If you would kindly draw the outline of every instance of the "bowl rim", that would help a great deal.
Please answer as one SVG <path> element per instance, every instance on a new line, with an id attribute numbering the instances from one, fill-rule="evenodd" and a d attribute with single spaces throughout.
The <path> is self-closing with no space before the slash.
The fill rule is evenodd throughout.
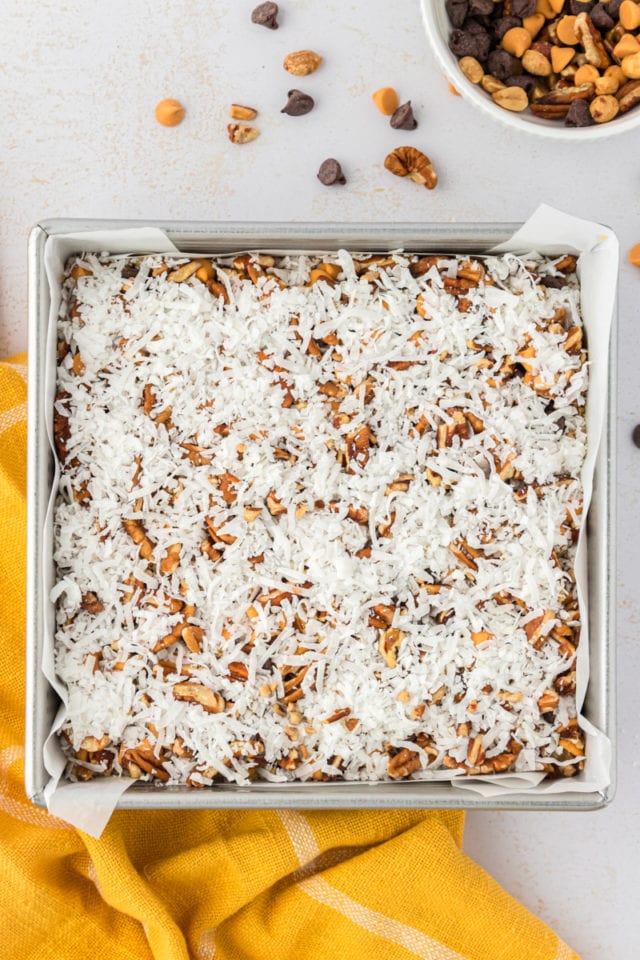
<path id="1" fill-rule="evenodd" d="M 578 140 L 596 140 L 624 133 L 640 126 L 640 108 L 605 124 L 596 124 L 585 127 L 566 127 L 547 120 L 539 119 L 508 111 L 496 105 L 486 93 L 468 80 L 459 68 L 457 59 L 449 50 L 438 21 L 436 9 L 444 4 L 443 0 L 420 0 L 423 24 L 429 43 L 439 65 L 459 93 L 486 114 L 511 128 L 536 136 L 565 141 Z"/>

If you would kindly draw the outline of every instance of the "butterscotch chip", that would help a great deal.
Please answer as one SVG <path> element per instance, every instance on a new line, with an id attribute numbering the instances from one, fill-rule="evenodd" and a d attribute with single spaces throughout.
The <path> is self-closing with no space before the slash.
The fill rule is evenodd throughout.
<path id="1" fill-rule="evenodd" d="M 545 24 L 545 18 L 543 14 L 537 12 L 523 19 L 522 24 L 523 28 L 525 29 L 531 34 L 532 38 L 535 38 Z"/>
<path id="2" fill-rule="evenodd" d="M 521 58 L 531 45 L 532 41 L 531 35 L 526 29 L 519 27 L 514 27 L 505 34 L 502 40 L 502 46 L 506 51 L 519 58 Z"/>
<path id="3" fill-rule="evenodd" d="M 626 30 L 634 30 L 640 28 L 640 6 L 633 0 L 623 0 L 619 10 L 619 21 Z"/>
<path id="4" fill-rule="evenodd" d="M 398 94 L 394 88 L 390 87 L 383 87 L 372 93 L 372 98 L 379 111 L 386 116 L 392 116 L 398 108 L 399 102 Z"/>
<path id="5" fill-rule="evenodd" d="M 550 0 L 537 0 L 537 12 L 542 14 L 546 19 L 553 19 L 556 12 L 551 4 Z"/>
<path id="6" fill-rule="evenodd" d="M 600 76 L 599 71 L 593 66 L 589 64 L 584 64 L 578 68 L 574 77 L 574 84 L 579 85 L 586 83 L 595 83 Z"/>
<path id="7" fill-rule="evenodd" d="M 551 49 L 551 61 L 554 72 L 559 73 L 572 61 L 575 55 L 575 51 L 570 47 L 563 47 L 553 46 Z"/>
<path id="8" fill-rule="evenodd" d="M 636 267 L 640 267 L 640 243 L 633 246 L 629 252 L 628 258 L 630 263 Z"/>
<path id="9" fill-rule="evenodd" d="M 615 46 L 613 51 L 615 56 L 619 60 L 621 60 L 640 51 L 640 43 L 636 37 L 633 34 L 625 33 Z"/>
<path id="10" fill-rule="evenodd" d="M 640 51 L 624 58 L 621 63 L 621 68 L 626 77 L 630 79 L 640 79 Z"/>
<path id="11" fill-rule="evenodd" d="M 628 81 L 619 65 L 611 65 L 605 72 L 604 76 L 614 76 L 617 80 L 620 86 L 621 86 Z"/>
<path id="12" fill-rule="evenodd" d="M 561 43 L 569 45 L 576 45 L 580 41 L 574 30 L 576 20 L 576 16 L 568 15 L 561 18 L 556 25 L 556 31 L 558 39 Z"/>
<path id="13" fill-rule="evenodd" d="M 180 124 L 184 118 L 185 110 L 181 103 L 174 99 L 169 98 L 159 102 L 156 106 L 155 111 L 155 118 L 162 126 L 172 127 Z"/>

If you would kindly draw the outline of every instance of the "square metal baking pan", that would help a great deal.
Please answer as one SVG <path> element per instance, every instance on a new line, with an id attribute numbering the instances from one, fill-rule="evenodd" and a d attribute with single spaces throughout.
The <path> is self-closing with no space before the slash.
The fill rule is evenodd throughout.
<path id="1" fill-rule="evenodd" d="M 53 473 L 53 456 L 48 442 L 46 425 L 53 417 L 45 399 L 46 340 L 50 303 L 49 289 L 44 266 L 44 247 L 48 237 L 70 233 L 146 226 L 160 228 L 184 254 L 212 254 L 244 249 L 308 251 L 347 249 L 363 252 L 383 252 L 401 248 L 416 253 L 483 253 L 509 238 L 521 224 L 502 223 L 406 224 L 314 224 L 99 221 L 58 219 L 41 222 L 32 231 L 29 243 L 29 381 L 26 702 L 25 793 L 37 804 L 44 805 L 44 788 L 49 778 L 43 762 L 43 746 L 58 708 L 58 698 L 41 670 L 44 635 L 44 616 L 49 600 L 43 590 L 43 538 Z M 445 781 L 355 783 L 217 785 L 203 790 L 138 783 L 126 791 L 119 800 L 118 808 L 278 808 L 289 807 L 326 808 L 474 808 L 592 810 L 606 805 L 614 794 L 614 770 L 608 789 L 543 794 L 534 789 L 514 795 L 485 798 Z M 590 678 L 583 714 L 612 741 L 614 749 L 615 529 L 615 325 L 609 364 L 609 388 L 604 433 L 596 468 L 593 497 L 588 516 L 589 580 Z"/>

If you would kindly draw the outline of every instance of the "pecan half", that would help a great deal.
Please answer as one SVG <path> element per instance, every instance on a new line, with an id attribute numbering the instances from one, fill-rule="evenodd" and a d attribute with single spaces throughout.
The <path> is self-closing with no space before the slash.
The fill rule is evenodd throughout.
<path id="1" fill-rule="evenodd" d="M 550 104 L 535 102 L 530 104 L 531 111 L 534 115 L 543 119 L 562 119 L 567 116 L 570 108 L 569 105 L 555 104 Z"/>
<path id="2" fill-rule="evenodd" d="M 583 48 L 588 62 L 599 69 L 605 69 L 610 65 L 611 61 L 604 44 L 602 36 L 587 13 L 582 12 L 577 15 L 574 25 L 574 32 Z"/>
<path id="3" fill-rule="evenodd" d="M 438 179 L 433 166 L 429 158 L 415 147 L 405 146 L 397 148 L 387 155 L 384 162 L 385 168 L 395 175 L 401 177 L 407 176 L 415 182 L 431 190 L 436 187 Z"/>
<path id="4" fill-rule="evenodd" d="M 539 98 L 536 102 L 538 104 L 561 105 L 569 105 L 576 100 L 583 99 L 591 99 L 595 93 L 595 85 L 589 81 L 576 86 L 558 87 L 551 92 Z"/>
<path id="5" fill-rule="evenodd" d="M 634 107 L 640 104 L 640 79 L 638 80 L 633 80 L 623 86 L 616 95 L 619 103 L 619 111 L 622 115 Z"/>

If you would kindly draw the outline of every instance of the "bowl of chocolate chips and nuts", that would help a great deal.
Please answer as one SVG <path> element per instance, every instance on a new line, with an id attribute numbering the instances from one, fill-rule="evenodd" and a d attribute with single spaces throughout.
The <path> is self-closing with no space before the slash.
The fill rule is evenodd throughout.
<path id="1" fill-rule="evenodd" d="M 599 138 L 640 126 L 640 0 L 452 0 L 421 0 L 426 31 L 441 66 L 456 90 L 484 111 L 518 129 L 559 139 Z"/>

